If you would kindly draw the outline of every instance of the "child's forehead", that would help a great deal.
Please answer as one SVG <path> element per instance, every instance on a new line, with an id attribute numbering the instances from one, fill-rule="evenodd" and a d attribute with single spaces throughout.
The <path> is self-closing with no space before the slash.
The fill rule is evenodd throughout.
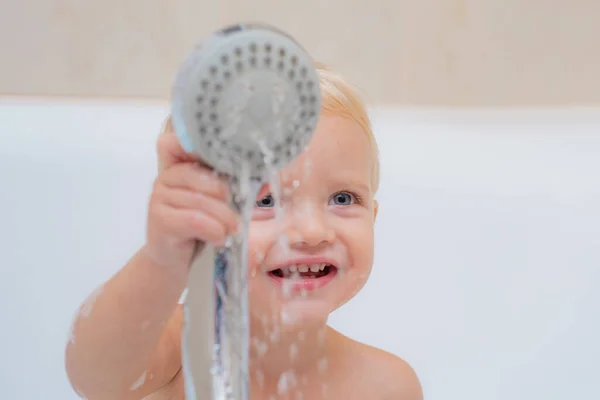
<path id="1" fill-rule="evenodd" d="M 354 181 L 369 181 L 371 172 L 372 164 L 369 140 L 367 135 L 358 124 L 343 118 L 325 116 L 320 122 L 307 149 L 298 156 L 289 166 L 282 170 L 281 179 L 283 184 L 288 184 L 294 181 L 308 178 L 322 180 L 333 177 L 340 179 L 348 179 Z"/>

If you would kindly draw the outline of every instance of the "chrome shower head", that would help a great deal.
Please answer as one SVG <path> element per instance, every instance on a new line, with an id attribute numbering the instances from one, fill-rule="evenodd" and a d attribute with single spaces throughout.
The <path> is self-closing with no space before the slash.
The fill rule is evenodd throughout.
<path id="1" fill-rule="evenodd" d="M 321 95 L 318 75 L 309 56 L 299 44 L 289 36 L 274 28 L 263 25 L 233 25 L 217 32 L 192 52 L 177 75 L 173 95 L 173 125 L 186 151 L 197 153 L 201 158 L 216 170 L 230 176 L 237 176 L 241 168 L 248 168 L 251 179 L 264 181 L 268 179 L 268 171 L 282 168 L 295 158 L 307 145 L 316 127 L 321 109 Z"/>

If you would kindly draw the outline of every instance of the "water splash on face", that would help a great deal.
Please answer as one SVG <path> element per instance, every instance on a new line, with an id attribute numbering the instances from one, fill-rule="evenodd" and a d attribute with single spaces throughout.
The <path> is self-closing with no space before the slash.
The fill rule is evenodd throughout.
<path id="1" fill-rule="evenodd" d="M 310 157 L 306 157 L 304 161 L 303 171 L 304 179 L 308 179 L 311 173 L 312 169 L 312 160 Z M 306 153 L 309 149 L 309 146 L 306 146 L 304 150 Z"/>
<path id="2" fill-rule="evenodd" d="M 255 262 L 257 265 L 261 265 L 263 263 L 265 256 L 263 252 L 259 250 L 255 250 L 254 255 L 255 253 Z"/>
<path id="3" fill-rule="evenodd" d="M 275 215 L 275 220 L 281 227 L 284 222 L 284 209 L 282 199 L 288 193 L 282 190 L 281 181 L 281 172 L 272 166 L 275 159 L 275 155 L 272 149 L 271 150 L 263 140 L 259 144 L 264 156 L 264 162 L 268 172 L 269 180 L 270 194 L 274 203 L 273 207 Z M 283 229 L 278 236 L 277 241 L 281 248 L 288 252 L 289 252 L 289 241 L 285 232 Z"/>
<path id="4" fill-rule="evenodd" d="M 301 185 L 301 180 L 295 178 L 289 187 L 282 188 L 282 177 L 284 173 L 276 170 L 272 167 L 275 155 L 263 141 L 261 145 L 269 178 L 270 194 L 274 203 L 274 221 L 278 227 L 276 240 L 278 251 L 282 251 L 284 257 L 291 252 L 291 242 L 302 238 L 290 238 L 285 228 L 285 214 L 288 210 L 286 202 Z M 285 307 L 285 302 L 282 308 L 274 307 L 272 315 L 264 315 L 260 317 L 260 321 L 266 334 L 264 338 L 251 337 L 251 342 L 257 357 L 266 357 L 270 347 L 279 343 L 282 337 L 281 327 L 297 325 L 298 316 Z M 298 382 L 294 365 L 301 355 L 300 344 L 306 341 L 306 332 L 300 331 L 297 335 L 297 340 L 290 343 L 281 343 L 288 346 L 290 367 L 280 375 L 277 384 L 277 395 L 289 398 L 303 399 L 303 393 L 297 390 Z M 295 282 L 302 279 L 299 273 L 295 273 L 291 278 L 283 281 L 283 299 L 291 299 L 294 294 L 292 290 Z M 254 368 L 254 376 L 260 388 L 265 386 L 265 373 L 259 368 Z M 300 212 L 294 218 L 308 218 L 312 216 L 312 208 L 297 210 L 291 206 L 292 212 Z M 263 264 L 268 255 L 256 250 L 254 254 L 257 266 Z M 304 178 L 310 175 L 312 163 L 308 156 L 304 162 Z M 326 369 L 327 363 L 326 358 L 313 367 L 319 371 Z M 305 288 L 299 292 L 300 298 L 306 298 L 309 294 Z M 241 216 L 246 225 L 250 218 L 246 215 Z M 252 193 L 253 187 L 242 191 L 242 193 Z M 307 382 L 307 378 L 303 375 L 303 380 Z M 245 225 L 243 232 L 248 232 Z M 246 180 L 241 179 L 240 185 Z M 260 140 L 261 136 L 255 137 Z"/>
<path id="5" fill-rule="evenodd" d="M 289 278 L 291 279 L 287 279 L 282 282 L 282 291 L 284 299 L 288 299 L 292 297 L 293 279 Z"/>

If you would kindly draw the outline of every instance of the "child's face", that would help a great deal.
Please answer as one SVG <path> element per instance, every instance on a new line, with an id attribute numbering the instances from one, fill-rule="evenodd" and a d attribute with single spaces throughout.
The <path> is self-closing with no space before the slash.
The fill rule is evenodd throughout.
<path id="1" fill-rule="evenodd" d="M 322 115 L 319 124 L 308 149 L 280 174 L 280 195 L 269 195 L 274 189 L 266 184 L 259 194 L 250 226 L 250 281 L 249 286 L 251 315 L 256 319 L 269 325 L 278 321 L 303 325 L 326 320 L 329 313 L 353 297 L 364 285 L 371 270 L 373 259 L 373 234 L 377 205 L 373 198 L 371 175 L 373 163 L 368 136 L 356 122 L 336 116 Z"/>

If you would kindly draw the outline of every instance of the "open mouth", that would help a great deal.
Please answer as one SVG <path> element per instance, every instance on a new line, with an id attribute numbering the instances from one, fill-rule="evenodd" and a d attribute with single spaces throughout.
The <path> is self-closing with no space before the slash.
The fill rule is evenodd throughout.
<path id="1" fill-rule="evenodd" d="M 281 279 L 317 279 L 333 275 L 337 272 L 337 268 L 331 264 L 322 263 L 318 264 L 306 264 L 294 265 L 270 271 L 269 274 L 274 277 Z"/>

